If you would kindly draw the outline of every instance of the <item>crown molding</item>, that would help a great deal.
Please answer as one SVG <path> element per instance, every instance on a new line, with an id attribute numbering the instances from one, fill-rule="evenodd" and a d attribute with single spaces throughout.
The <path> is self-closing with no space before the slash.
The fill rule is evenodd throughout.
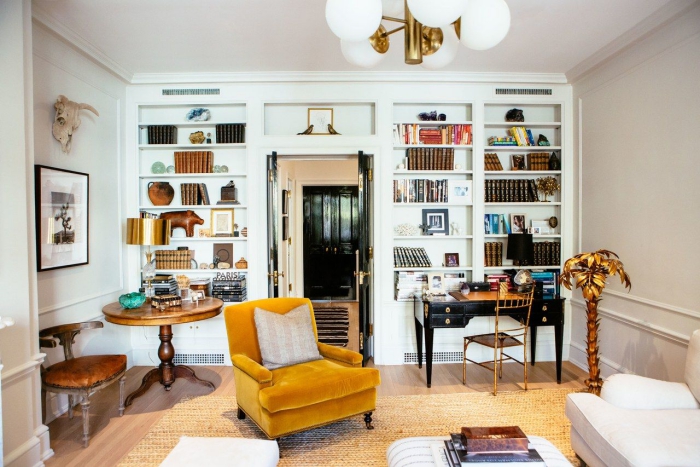
<path id="1" fill-rule="evenodd" d="M 131 83 L 133 74 L 119 65 L 90 43 L 44 11 L 32 4 L 32 16 L 34 21 L 49 30 L 107 70 L 115 75 L 126 83 Z"/>
<path id="2" fill-rule="evenodd" d="M 182 73 L 135 73 L 130 84 L 175 84 L 198 83 L 283 83 L 306 82 L 396 82 L 485 83 L 521 83 L 550 85 L 555 84 L 567 84 L 566 75 L 558 73 L 489 73 L 467 72 L 434 72 L 418 71 L 398 72 L 376 71 L 360 71 L 356 72 L 256 72 Z"/>
<path id="3" fill-rule="evenodd" d="M 668 3 L 623 34 L 575 66 L 565 74 L 568 82 L 572 84 L 580 80 L 626 50 L 684 15 L 694 8 L 698 7 L 698 0 L 676 0 Z"/>

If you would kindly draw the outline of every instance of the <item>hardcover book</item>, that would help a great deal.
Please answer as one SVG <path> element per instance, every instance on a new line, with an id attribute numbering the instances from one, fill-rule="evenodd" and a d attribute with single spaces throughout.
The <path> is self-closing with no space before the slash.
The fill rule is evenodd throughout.
<path id="1" fill-rule="evenodd" d="M 528 452 L 528 440 L 526 436 L 520 428 L 516 426 L 504 426 L 502 427 L 462 427 L 461 432 L 462 443 L 469 454 L 479 453 Z"/>

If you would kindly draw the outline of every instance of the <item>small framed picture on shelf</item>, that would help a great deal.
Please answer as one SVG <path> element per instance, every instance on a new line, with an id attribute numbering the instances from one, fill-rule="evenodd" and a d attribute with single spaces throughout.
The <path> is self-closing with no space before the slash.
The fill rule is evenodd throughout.
<path id="1" fill-rule="evenodd" d="M 525 155 L 519 154 L 514 154 L 512 155 L 511 156 L 511 170 L 515 171 L 520 170 L 526 170 L 525 163 Z"/>
<path id="2" fill-rule="evenodd" d="M 424 229 L 426 235 L 449 235 L 449 214 L 448 209 L 422 209 L 422 218 Z"/>
<path id="3" fill-rule="evenodd" d="M 526 233 L 526 214 L 522 213 L 510 213 L 511 227 L 511 233 L 513 234 L 522 233 Z"/>
<path id="4" fill-rule="evenodd" d="M 211 209 L 211 220 L 210 235 L 214 237 L 220 236 L 229 237 L 233 236 L 234 226 L 234 209 Z"/>
<path id="5" fill-rule="evenodd" d="M 544 235 L 552 233 L 551 228 L 547 220 L 531 220 L 531 229 L 533 234 L 538 235 Z"/>
<path id="6" fill-rule="evenodd" d="M 444 266 L 447 267 L 458 267 L 459 265 L 459 254 L 457 253 L 445 253 L 444 258 Z"/>
<path id="7" fill-rule="evenodd" d="M 213 243 L 213 258 L 216 263 L 223 262 L 228 263 L 231 267 L 233 263 L 233 243 Z"/>
<path id="8" fill-rule="evenodd" d="M 437 295 L 445 295 L 444 286 L 444 274 L 432 272 L 428 274 L 428 290 L 430 294 Z"/>
<path id="9" fill-rule="evenodd" d="M 308 127 L 313 126 L 312 132 L 310 134 L 316 135 L 321 134 L 330 134 L 328 127 L 329 124 L 333 126 L 333 108 L 308 108 Z"/>
<path id="10" fill-rule="evenodd" d="M 472 180 L 448 180 L 448 202 L 458 204 L 469 205 L 473 204 L 472 187 Z"/>

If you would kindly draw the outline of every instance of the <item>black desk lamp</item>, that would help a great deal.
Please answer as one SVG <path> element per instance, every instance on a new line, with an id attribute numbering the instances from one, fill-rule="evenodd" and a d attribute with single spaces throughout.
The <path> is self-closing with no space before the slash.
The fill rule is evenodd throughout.
<path id="1" fill-rule="evenodd" d="M 517 234 L 508 234 L 508 241 L 506 257 L 513 260 L 514 266 L 526 266 L 534 263 L 534 251 L 532 234 L 522 233 Z M 528 270 L 520 270 L 513 278 L 514 283 L 523 291 L 532 284 L 532 277 Z"/>

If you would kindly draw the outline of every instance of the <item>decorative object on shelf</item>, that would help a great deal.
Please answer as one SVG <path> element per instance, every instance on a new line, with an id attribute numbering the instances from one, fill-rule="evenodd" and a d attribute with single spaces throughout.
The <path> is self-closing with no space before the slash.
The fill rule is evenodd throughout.
<path id="1" fill-rule="evenodd" d="M 449 213 L 448 209 L 422 209 L 422 216 L 423 224 L 427 226 L 427 235 L 448 235 L 449 217 Z"/>
<path id="2" fill-rule="evenodd" d="M 531 228 L 533 230 L 529 233 L 538 234 L 548 234 L 552 233 L 548 221 L 546 220 L 531 220 Z"/>
<path id="3" fill-rule="evenodd" d="M 210 263 L 200 263 L 199 265 L 199 269 L 210 269 Z"/>
<path id="4" fill-rule="evenodd" d="M 211 221 L 210 225 L 211 231 L 211 235 L 215 237 L 218 236 L 231 237 L 233 233 L 234 213 L 234 209 L 211 209 Z"/>
<path id="5" fill-rule="evenodd" d="M 221 187 L 221 191 L 220 198 L 223 201 L 236 201 L 236 190 L 234 181 L 230 180 L 225 186 Z"/>
<path id="6" fill-rule="evenodd" d="M 461 229 L 458 223 L 456 222 L 452 222 L 450 225 L 452 230 L 451 233 L 451 235 L 461 235 Z"/>
<path id="7" fill-rule="evenodd" d="M 414 236 L 419 234 L 419 228 L 412 224 L 405 223 L 396 225 L 395 230 L 398 236 Z"/>
<path id="8" fill-rule="evenodd" d="M 211 134 L 212 133 L 208 132 L 206 138 L 206 144 L 212 144 Z"/>
<path id="9" fill-rule="evenodd" d="M 508 234 L 508 243 L 506 253 L 506 258 L 513 260 L 513 264 L 516 266 L 523 266 L 532 265 L 534 262 L 534 255 L 533 238 L 531 234 L 523 233 L 516 233 Z"/>
<path id="10" fill-rule="evenodd" d="M 419 226 L 418 226 L 420 230 L 422 235 L 428 235 L 429 225 L 424 223 L 423 224 L 419 224 Z"/>
<path id="11" fill-rule="evenodd" d="M 152 164 L 151 169 L 151 173 L 156 174 L 161 174 L 165 173 L 166 169 L 165 165 L 162 162 L 158 161 Z"/>
<path id="12" fill-rule="evenodd" d="M 243 237 L 247 237 L 248 231 L 247 227 L 244 227 L 241 231 L 241 233 Z"/>
<path id="13" fill-rule="evenodd" d="M 548 163 L 549 170 L 561 170 L 561 164 L 560 160 L 557 155 L 556 152 L 552 152 L 549 158 L 549 165 Z"/>
<path id="14" fill-rule="evenodd" d="M 221 166 L 219 165 L 214 165 L 213 168 L 213 173 L 221 173 Z"/>
<path id="15" fill-rule="evenodd" d="M 458 267 L 459 265 L 459 254 L 457 253 L 445 253 L 444 256 L 444 266 L 447 267 Z"/>
<path id="16" fill-rule="evenodd" d="M 207 238 L 211 236 L 211 232 L 210 229 L 200 228 L 198 231 L 198 237 L 201 238 Z"/>
<path id="17" fill-rule="evenodd" d="M 539 146 L 550 146 L 550 143 L 545 135 L 541 134 L 539 134 L 537 142 L 538 147 Z"/>
<path id="18" fill-rule="evenodd" d="M 455 164 L 454 166 L 454 170 L 461 170 L 462 166 L 459 164 Z"/>
<path id="19" fill-rule="evenodd" d="M 444 274 L 440 273 L 430 273 L 428 277 L 428 291 L 431 295 L 436 296 L 444 296 L 445 294 L 443 285 L 444 279 Z"/>
<path id="20" fill-rule="evenodd" d="M 154 206 L 166 206 L 170 204 L 174 197 L 174 188 L 167 182 L 149 182 L 147 186 L 148 197 Z"/>
<path id="21" fill-rule="evenodd" d="M 229 171 L 229 169 L 227 165 L 221 165 L 220 168 L 220 173 L 228 173 Z"/>
<path id="22" fill-rule="evenodd" d="M 554 177 L 548 176 L 546 177 L 541 177 L 536 180 L 537 191 L 543 193 L 544 197 L 544 202 L 548 202 L 547 197 L 552 195 L 560 189 L 560 185 Z"/>
<path id="23" fill-rule="evenodd" d="M 327 126 L 328 132 L 329 134 L 334 135 L 342 135 L 334 129 L 333 126 L 329 123 Z"/>
<path id="24" fill-rule="evenodd" d="M 223 261 L 219 261 L 217 264 L 217 268 L 220 269 L 229 269 L 231 268 L 231 264 L 227 262 Z"/>
<path id="25" fill-rule="evenodd" d="M 189 110 L 186 116 L 187 121 L 207 121 L 211 118 L 211 114 L 209 109 L 203 108 L 194 108 Z"/>
<path id="26" fill-rule="evenodd" d="M 56 112 L 54 122 L 52 128 L 52 133 L 55 139 L 61 143 L 63 153 L 69 153 L 71 149 L 72 137 L 73 134 L 81 124 L 80 116 L 79 114 L 81 110 L 89 110 L 99 117 L 98 111 L 93 107 L 88 104 L 73 102 L 63 95 L 59 95 L 54 106 Z"/>
<path id="27" fill-rule="evenodd" d="M 418 114 L 418 116 L 419 120 L 424 121 L 446 121 L 446 114 L 442 113 L 438 114 L 437 111 L 432 111 L 430 112 L 422 112 Z"/>
<path id="28" fill-rule="evenodd" d="M 170 222 L 170 235 L 172 235 L 172 231 L 176 228 L 181 228 L 185 229 L 187 237 L 194 237 L 194 225 L 204 225 L 204 220 L 191 210 L 187 210 L 185 211 L 175 211 L 165 212 L 160 214 L 160 219 L 167 220 Z"/>
<path id="29" fill-rule="evenodd" d="M 168 165 L 166 169 L 166 173 L 170 174 L 174 174 L 175 172 L 175 167 L 172 165 Z"/>
<path id="30" fill-rule="evenodd" d="M 521 109 L 514 108 L 506 112 L 505 119 L 505 121 L 510 122 L 525 122 L 523 110 Z"/>
<path id="31" fill-rule="evenodd" d="M 358 66 L 369 67 L 378 64 L 389 49 L 391 34 L 404 30 L 404 63 L 411 65 L 421 64 L 428 69 L 440 68 L 450 63 L 457 54 L 460 41 L 467 47 L 477 50 L 485 50 L 498 44 L 506 35 L 510 26 L 510 13 L 507 3 L 503 0 L 441 0 L 439 9 L 429 0 L 410 0 L 403 5 L 398 2 L 384 2 L 380 0 L 362 0 L 350 2 L 342 0 L 327 0 L 325 13 L 328 25 L 333 33 L 341 39 L 341 50 L 347 61 Z M 403 23 L 405 25 L 387 32 L 381 20 Z"/>
<path id="32" fill-rule="evenodd" d="M 525 170 L 525 155 L 521 154 L 515 154 L 511 155 L 511 170 L 516 171 L 521 170 Z"/>
<path id="33" fill-rule="evenodd" d="M 76 172 L 39 165 L 35 165 L 35 183 L 36 195 L 35 200 L 37 264 L 38 271 L 88 264 L 88 244 L 89 226 L 88 221 L 89 197 L 89 174 Z"/>
<path id="34" fill-rule="evenodd" d="M 127 218 L 127 234 L 126 243 L 129 245 L 139 245 L 149 247 L 145 253 L 146 261 L 142 269 L 142 277 L 146 284 L 146 297 L 153 297 L 153 292 L 151 282 L 155 276 L 155 265 L 153 259 L 153 254 L 150 247 L 155 246 L 169 245 L 170 231 L 170 221 L 166 219 Z"/>
<path id="35" fill-rule="evenodd" d="M 190 301 L 189 295 L 190 289 L 190 278 L 185 275 L 176 275 L 175 279 L 176 279 L 178 286 L 179 291 L 180 289 L 180 296 L 183 301 Z"/>
<path id="36" fill-rule="evenodd" d="M 204 131 L 198 131 L 191 133 L 189 137 L 189 141 L 193 144 L 201 144 L 205 142 L 205 136 L 203 132 Z"/>
<path id="37" fill-rule="evenodd" d="M 305 130 L 301 132 L 297 133 L 297 135 L 308 135 L 312 134 L 314 126 L 313 125 L 309 125 L 306 130 Z"/>
<path id="38" fill-rule="evenodd" d="M 510 233 L 514 234 L 525 233 L 526 229 L 526 215 L 521 213 L 511 213 L 510 216 L 511 225 L 511 229 Z"/>
<path id="39" fill-rule="evenodd" d="M 242 257 L 235 263 L 235 267 L 238 269 L 247 269 L 248 265 L 247 259 L 246 261 L 244 257 Z"/>
<path id="40" fill-rule="evenodd" d="M 558 218 L 555 216 L 551 216 L 548 221 L 549 226 L 552 228 L 556 228 L 558 225 Z"/>
<path id="41" fill-rule="evenodd" d="M 451 203 L 458 204 L 469 205 L 473 204 L 472 187 L 472 180 L 454 180 L 450 179 L 448 182 L 448 196 L 447 200 Z"/>
<path id="42" fill-rule="evenodd" d="M 235 237 L 239 237 L 240 235 L 240 233 L 238 229 L 238 225 L 239 224 L 235 223 L 233 225 L 234 232 L 233 230 L 233 236 Z"/>
<path id="43" fill-rule="evenodd" d="M 218 267 L 221 268 L 219 264 L 221 262 L 225 262 L 230 265 L 233 261 L 233 243 L 213 243 L 213 256 Z"/>
<path id="44" fill-rule="evenodd" d="M 118 300 L 121 306 L 126 309 L 134 309 L 140 307 L 145 302 L 146 298 L 145 293 L 137 292 L 132 292 L 125 294 L 121 295 Z"/>
<path id="45" fill-rule="evenodd" d="M 586 348 L 588 360 L 589 377 L 585 382 L 588 386 L 589 392 L 599 396 L 604 381 L 600 378 L 598 348 L 598 331 L 599 327 L 598 312 L 598 305 L 608 277 L 618 275 L 625 288 L 630 289 L 631 283 L 629 275 L 625 272 L 623 264 L 616 253 L 608 250 L 601 249 L 591 253 L 581 253 L 567 260 L 562 270 L 559 283 L 572 291 L 572 284 L 577 288 L 581 288 L 583 297 L 586 302 L 587 328 L 587 344 Z"/>
<path id="46" fill-rule="evenodd" d="M 303 134 L 331 134 L 329 130 L 332 128 L 333 120 L 333 108 L 308 108 L 307 113 L 307 123 L 312 132 L 308 133 Z"/>

